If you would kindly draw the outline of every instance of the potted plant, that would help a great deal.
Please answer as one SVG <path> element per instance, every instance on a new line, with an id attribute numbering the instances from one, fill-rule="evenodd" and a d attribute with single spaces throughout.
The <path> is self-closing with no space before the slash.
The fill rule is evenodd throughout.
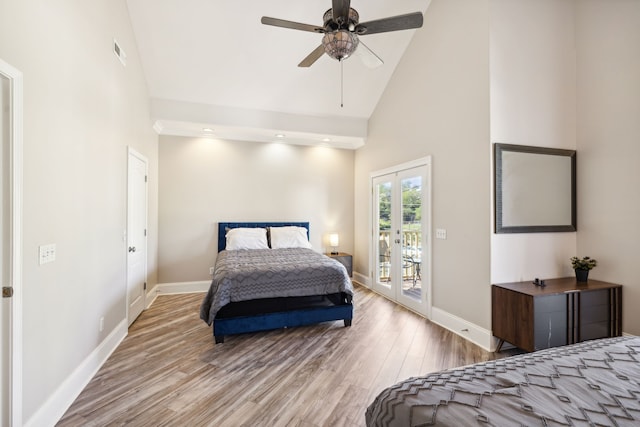
<path id="1" fill-rule="evenodd" d="M 589 270 L 593 269 L 597 264 L 597 260 L 594 259 L 587 256 L 579 258 L 575 256 L 570 259 L 574 270 L 576 275 L 576 280 L 579 282 L 587 282 Z"/>

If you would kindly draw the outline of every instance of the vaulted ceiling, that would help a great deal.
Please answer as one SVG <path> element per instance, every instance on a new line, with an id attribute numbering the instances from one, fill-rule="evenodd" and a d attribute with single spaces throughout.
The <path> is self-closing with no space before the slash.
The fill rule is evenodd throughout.
<path id="1" fill-rule="evenodd" d="M 324 12 L 331 7 L 331 0 L 245 0 L 241 1 L 201 0 L 127 0 L 131 19 L 150 94 L 156 129 L 162 134 L 198 136 L 212 135 L 222 138 L 262 141 L 275 140 L 275 134 L 282 134 L 287 142 L 302 144 L 327 144 L 345 148 L 355 148 L 365 142 L 367 123 L 392 74 L 416 30 L 407 30 L 362 36 L 361 41 L 384 61 L 383 65 L 373 69 L 366 66 L 356 54 L 341 63 L 324 55 L 309 68 L 298 68 L 298 63 L 321 44 L 322 34 L 261 25 L 261 16 L 267 16 L 321 26 Z M 425 12 L 431 0 L 353 0 L 350 6 L 359 12 L 361 22 L 414 12 Z"/>

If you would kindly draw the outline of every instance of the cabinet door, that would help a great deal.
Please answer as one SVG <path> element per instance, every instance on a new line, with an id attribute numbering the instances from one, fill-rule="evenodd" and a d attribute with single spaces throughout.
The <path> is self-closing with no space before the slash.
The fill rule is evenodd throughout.
<path id="1" fill-rule="evenodd" d="M 553 295 L 539 296 L 534 299 L 534 342 L 535 350 L 544 349 L 568 344 L 567 335 L 567 297 L 563 294 L 558 295 Z"/>
<path id="2" fill-rule="evenodd" d="M 604 289 L 600 290 L 580 292 L 580 315 L 579 338 L 580 341 L 609 337 L 610 335 L 609 327 L 610 323 L 610 296 L 609 289 Z"/>
<path id="3" fill-rule="evenodd" d="M 528 351 L 534 351 L 534 326 L 533 322 L 534 318 L 534 298 L 528 295 L 498 286 L 492 285 L 492 328 L 494 336 L 514 345 L 519 348 Z"/>

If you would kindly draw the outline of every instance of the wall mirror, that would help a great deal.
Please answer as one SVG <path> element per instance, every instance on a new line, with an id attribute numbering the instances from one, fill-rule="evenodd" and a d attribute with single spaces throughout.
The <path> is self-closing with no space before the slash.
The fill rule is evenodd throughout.
<path id="1" fill-rule="evenodd" d="M 567 232 L 576 230 L 576 150 L 569 150 L 495 143 L 494 147 L 495 223 L 495 233 Z"/>

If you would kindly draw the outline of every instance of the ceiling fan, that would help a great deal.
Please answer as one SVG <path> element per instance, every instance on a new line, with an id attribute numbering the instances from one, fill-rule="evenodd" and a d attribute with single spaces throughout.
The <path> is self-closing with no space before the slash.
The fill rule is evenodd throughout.
<path id="1" fill-rule="evenodd" d="M 363 43 L 359 40 L 359 36 L 409 29 L 420 28 L 423 24 L 423 16 L 421 12 L 417 12 L 360 23 L 358 11 L 350 7 L 350 0 L 332 0 L 332 8 L 326 11 L 323 16 L 323 26 L 317 26 L 263 16 L 261 20 L 262 24 L 298 30 L 324 34 L 321 44 L 297 65 L 301 67 L 309 67 L 325 53 L 329 56 L 341 62 L 357 52 L 367 66 L 373 68 L 382 64 L 382 60 Z"/>

